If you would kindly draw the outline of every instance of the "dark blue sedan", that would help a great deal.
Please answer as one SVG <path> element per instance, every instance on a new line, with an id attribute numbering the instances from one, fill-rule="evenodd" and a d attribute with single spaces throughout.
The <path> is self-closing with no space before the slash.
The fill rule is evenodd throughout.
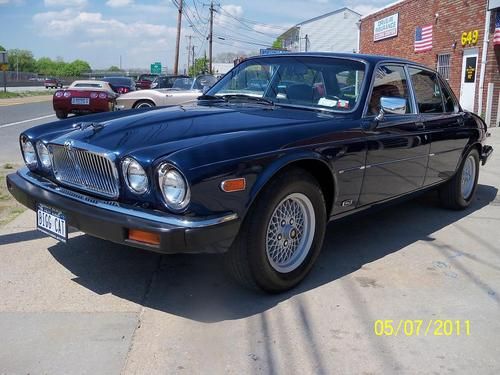
<path id="1" fill-rule="evenodd" d="M 447 83 L 434 71 L 409 61 L 377 56 L 333 54 L 286 54 L 277 56 L 250 58 L 235 67 L 193 104 L 107 113 L 49 123 L 23 132 L 19 139 L 26 167 L 8 176 L 8 187 L 17 200 L 37 212 L 37 225 L 40 230 L 66 242 L 68 225 L 106 240 L 163 253 L 223 252 L 230 272 L 243 284 L 270 292 L 284 291 L 298 284 L 310 270 L 321 249 L 328 221 L 431 189 L 438 189 L 442 205 L 454 209 L 465 209 L 472 202 L 476 190 L 480 164 L 485 164 L 493 149 L 485 143 L 488 128 L 477 115 L 463 111 Z"/>

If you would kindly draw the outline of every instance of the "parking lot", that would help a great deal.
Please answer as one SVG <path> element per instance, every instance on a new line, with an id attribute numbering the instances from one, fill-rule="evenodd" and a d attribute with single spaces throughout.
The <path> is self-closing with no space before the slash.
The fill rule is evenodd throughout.
<path id="1" fill-rule="evenodd" d="M 78 232 L 71 233 L 67 245 L 60 243 L 35 230 L 35 213 L 27 211 L 0 229 L 0 374 L 142 374 L 165 373 L 194 374 L 287 373 L 307 374 L 388 373 L 466 373 L 499 374 L 498 344 L 500 303 L 500 195 L 500 131 L 493 128 L 488 142 L 497 149 L 488 164 L 481 169 L 476 199 L 468 210 L 450 211 L 439 208 L 434 193 L 385 209 L 330 224 L 322 252 L 312 273 L 298 288 L 280 295 L 267 295 L 243 289 L 225 275 L 220 255 L 187 255 L 163 256 L 98 240 Z M 0 122 L 0 162 L 21 163 L 16 137 L 22 129 L 50 120 L 50 102 L 3 107 Z M 421 321 L 424 327 L 419 332 L 403 330 L 388 336 L 376 334 L 374 327 L 377 320 Z M 432 323 L 439 320 L 459 321 L 461 331 L 441 335 Z"/>

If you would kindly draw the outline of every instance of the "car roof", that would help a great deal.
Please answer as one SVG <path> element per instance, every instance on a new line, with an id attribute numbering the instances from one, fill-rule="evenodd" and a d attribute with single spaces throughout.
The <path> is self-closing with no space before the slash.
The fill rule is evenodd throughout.
<path id="1" fill-rule="evenodd" d="M 375 64 L 381 61 L 388 61 L 401 63 L 408 64 L 421 65 L 421 64 L 405 59 L 391 56 L 377 55 L 366 54 L 350 53 L 341 53 L 319 52 L 303 52 L 299 53 L 288 53 L 269 55 L 249 57 L 247 60 L 263 58 L 276 57 L 278 58 L 283 57 L 323 57 L 351 59 L 358 60 L 362 60 L 371 63 Z"/>

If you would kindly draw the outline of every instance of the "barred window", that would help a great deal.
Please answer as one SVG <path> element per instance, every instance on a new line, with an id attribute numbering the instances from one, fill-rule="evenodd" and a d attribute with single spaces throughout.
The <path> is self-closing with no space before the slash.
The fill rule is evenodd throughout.
<path id="1" fill-rule="evenodd" d="M 450 65 L 451 55 L 449 54 L 439 54 L 438 57 L 437 70 L 438 72 L 444 79 L 449 80 L 450 76 Z"/>

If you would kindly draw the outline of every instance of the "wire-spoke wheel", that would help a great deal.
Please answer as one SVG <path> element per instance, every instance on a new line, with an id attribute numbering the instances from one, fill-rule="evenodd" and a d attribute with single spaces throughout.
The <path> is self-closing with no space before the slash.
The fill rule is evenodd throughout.
<path id="1" fill-rule="evenodd" d="M 479 173 L 479 154 L 476 148 L 472 148 L 464 158 L 454 177 L 439 187 L 439 194 L 441 203 L 444 207 L 454 209 L 463 209 L 469 206 L 472 201 L 476 191 Z"/>
<path id="2" fill-rule="evenodd" d="M 266 237 L 266 251 L 268 259 L 272 267 L 278 272 L 285 273 L 295 270 L 303 261 L 309 252 L 314 237 L 315 217 L 314 209 L 311 202 L 308 197 L 300 193 L 295 193 L 288 196 L 278 204 L 272 215 L 268 225 Z"/>
<path id="3" fill-rule="evenodd" d="M 461 190 L 463 199 L 467 200 L 471 195 L 473 191 L 475 183 L 476 173 L 476 163 L 473 155 L 469 155 L 466 160 L 463 167 L 462 171 L 461 182 Z"/>
<path id="4" fill-rule="evenodd" d="M 323 192 L 317 180 L 303 169 L 288 169 L 277 176 L 266 185 L 250 208 L 235 241 L 225 257 L 227 270 L 242 284 L 249 287 L 275 293 L 290 289 L 303 280 L 312 267 L 321 249 L 327 220 L 326 208 Z"/>

